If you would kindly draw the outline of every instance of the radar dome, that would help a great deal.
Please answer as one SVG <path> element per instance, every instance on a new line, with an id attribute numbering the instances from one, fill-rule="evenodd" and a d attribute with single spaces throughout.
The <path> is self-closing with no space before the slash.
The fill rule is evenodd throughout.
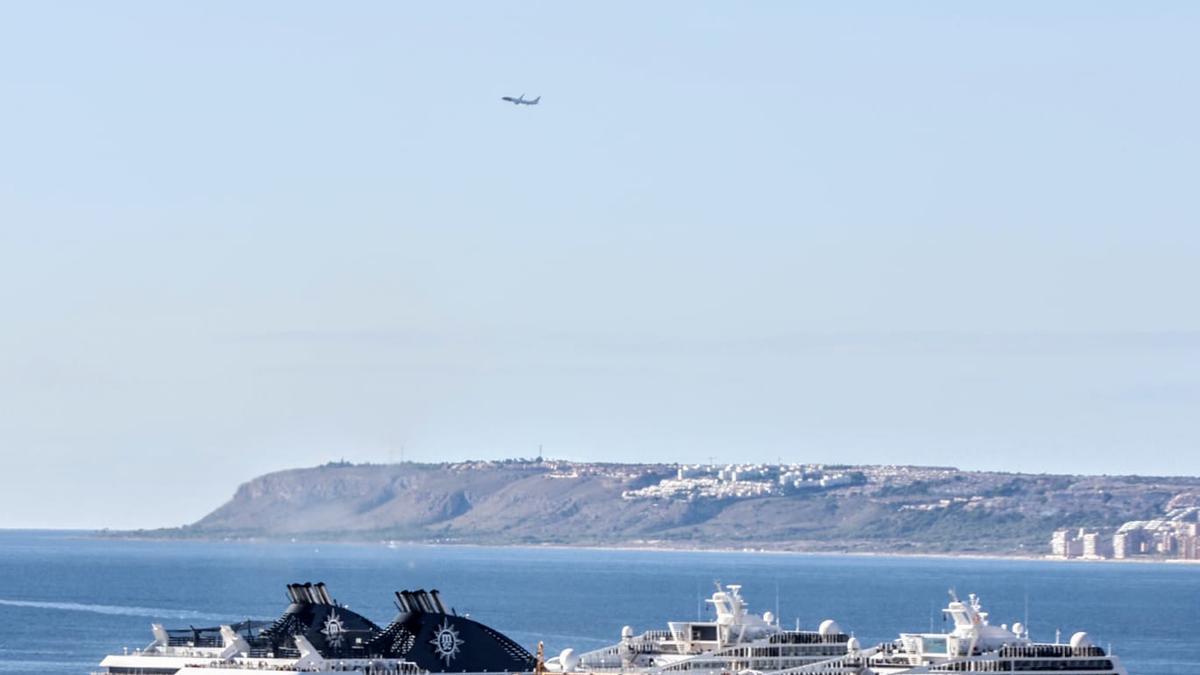
<path id="1" fill-rule="evenodd" d="M 860 649 L 860 643 L 857 638 L 851 637 L 847 642 L 847 652 L 852 654 L 858 652 Z"/>
<path id="2" fill-rule="evenodd" d="M 825 619 L 819 626 L 818 631 L 821 636 L 827 636 L 840 634 L 841 630 L 837 622 L 831 619 Z"/>
<path id="3" fill-rule="evenodd" d="M 1015 635 L 1019 636 L 1023 636 L 1025 632 L 1025 628 L 1023 624 L 1019 622 L 1015 622 L 1012 626 L 1012 631 Z"/>
<path id="4" fill-rule="evenodd" d="M 626 625 L 622 628 L 621 633 L 621 637 L 627 639 L 632 638 L 634 634 L 633 630 L 631 626 Z"/>
<path id="5" fill-rule="evenodd" d="M 1070 646 L 1075 649 L 1092 646 L 1091 640 L 1086 632 L 1080 631 L 1073 634 L 1070 640 Z"/>
<path id="6" fill-rule="evenodd" d="M 773 613 L 768 611 L 763 614 L 763 621 L 770 625 L 775 623 L 775 617 Z"/>
<path id="7" fill-rule="evenodd" d="M 570 672 L 575 671 L 579 664 L 579 658 L 575 653 L 574 648 L 566 648 L 559 655 L 558 660 L 563 672 Z"/>

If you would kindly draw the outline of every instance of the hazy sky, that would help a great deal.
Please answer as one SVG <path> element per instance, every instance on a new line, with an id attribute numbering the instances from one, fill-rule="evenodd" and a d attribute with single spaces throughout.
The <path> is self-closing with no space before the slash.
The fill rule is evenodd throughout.
<path id="1" fill-rule="evenodd" d="M 1200 41 L 1198 3 L 437 3 L 157 2 L 3 3 L 0 20 L 0 526 L 163 526 L 196 520 L 259 472 L 344 458 L 355 461 L 524 456 L 617 460 L 920 463 L 1039 472 L 1200 474 Z M 515 108 L 498 98 L 542 95 L 541 106 Z"/>

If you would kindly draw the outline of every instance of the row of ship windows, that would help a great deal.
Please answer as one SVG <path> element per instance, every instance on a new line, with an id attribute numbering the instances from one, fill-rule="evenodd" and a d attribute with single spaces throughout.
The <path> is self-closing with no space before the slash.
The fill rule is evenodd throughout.
<path id="1" fill-rule="evenodd" d="M 664 670 L 675 672 L 695 670 L 707 670 L 736 671 L 748 669 L 755 670 L 779 670 L 807 665 L 815 661 L 811 658 L 804 659 L 772 659 L 769 664 L 754 662 L 745 667 L 738 665 L 732 665 L 725 661 L 689 661 L 668 667 Z M 844 649 L 835 654 L 825 656 L 834 656 L 844 654 Z"/>
<path id="2" fill-rule="evenodd" d="M 795 656 L 815 656 L 838 655 L 846 653 L 846 648 L 844 644 L 823 645 L 785 646 L 775 647 L 745 647 L 721 650 L 720 655 L 749 658 L 773 658 Z"/>
<path id="3" fill-rule="evenodd" d="M 1072 672 L 1085 671 L 1098 672 L 1107 675 L 1113 673 L 1113 663 L 1106 659 L 1088 660 L 1058 659 L 1049 660 L 994 661 L 954 663 L 939 667 L 938 671 L 969 672 L 1035 672 L 1054 671 L 1059 672 L 1068 671 Z"/>
<path id="4" fill-rule="evenodd" d="M 845 653 L 845 643 L 833 643 L 829 644 L 815 643 L 803 643 L 798 644 L 751 648 L 753 653 L 746 655 L 747 648 L 722 649 L 722 654 L 741 656 L 768 657 L 781 656 L 832 655 Z M 613 647 L 604 651 L 604 655 L 619 655 L 623 649 L 629 649 L 634 653 L 651 653 L 659 650 L 661 646 L 651 643 L 633 644 L 630 648 L 622 647 Z"/>
<path id="5" fill-rule="evenodd" d="M 1014 661 L 1014 668 L 1021 670 L 1045 671 L 1052 670 L 1083 670 L 1112 672 L 1113 668 L 1112 661 L 1105 659 L 1095 660 L 1054 660 Z"/>

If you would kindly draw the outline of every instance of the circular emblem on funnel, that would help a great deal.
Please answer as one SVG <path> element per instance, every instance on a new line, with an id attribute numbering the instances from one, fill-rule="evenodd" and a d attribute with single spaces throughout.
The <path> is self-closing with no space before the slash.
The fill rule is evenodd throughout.
<path id="1" fill-rule="evenodd" d="M 458 655 L 461 645 L 465 643 L 460 638 L 457 629 L 450 624 L 449 620 L 445 619 L 440 627 L 435 629 L 434 636 L 430 642 L 433 646 L 436 654 L 448 665 Z"/>
<path id="2" fill-rule="evenodd" d="M 337 648 L 341 647 L 345 636 L 345 629 L 340 617 L 332 609 L 324 622 L 322 633 L 325 637 L 327 643 L 330 647 Z"/>

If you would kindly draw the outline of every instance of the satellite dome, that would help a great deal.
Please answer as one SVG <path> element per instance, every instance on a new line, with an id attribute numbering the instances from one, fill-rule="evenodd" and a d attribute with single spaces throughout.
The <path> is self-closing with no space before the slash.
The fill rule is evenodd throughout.
<path id="1" fill-rule="evenodd" d="M 1025 632 L 1025 628 L 1023 624 L 1019 622 L 1014 622 L 1012 626 L 1012 631 L 1015 635 L 1019 636 L 1023 636 Z"/>
<path id="2" fill-rule="evenodd" d="M 564 672 L 570 672 L 576 670 L 580 661 L 573 648 L 566 648 L 559 654 L 558 661 Z"/>
<path id="3" fill-rule="evenodd" d="M 774 624 L 775 620 L 775 617 L 773 613 L 768 611 L 763 614 L 763 621 L 768 624 Z"/>
<path id="4" fill-rule="evenodd" d="M 622 628 L 621 633 L 621 638 L 632 638 L 634 634 L 632 627 L 627 625 Z"/>
<path id="5" fill-rule="evenodd" d="M 1080 631 L 1073 634 L 1070 640 L 1070 646 L 1075 649 L 1092 646 L 1091 640 L 1086 632 Z"/>
<path id="6" fill-rule="evenodd" d="M 839 634 L 842 632 L 837 622 L 831 619 L 825 619 L 819 626 L 818 631 L 821 636 L 827 636 Z"/>
<path id="7" fill-rule="evenodd" d="M 858 652 L 860 649 L 860 643 L 857 638 L 851 637 L 847 642 L 847 652 L 852 654 Z"/>

